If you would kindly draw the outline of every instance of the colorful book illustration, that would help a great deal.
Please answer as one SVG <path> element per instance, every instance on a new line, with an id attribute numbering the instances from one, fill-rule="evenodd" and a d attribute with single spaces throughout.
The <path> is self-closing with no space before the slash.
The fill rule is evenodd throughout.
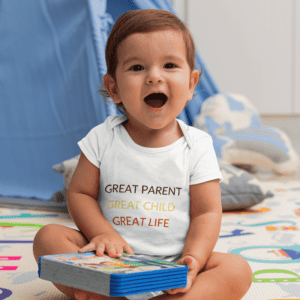
<path id="1" fill-rule="evenodd" d="M 76 253 L 40 256 L 38 265 L 39 269 L 38 273 L 40 278 L 64 285 L 108 296 L 122 296 L 145 293 L 176 288 L 185 287 L 187 283 L 187 277 L 188 267 L 172 262 L 165 261 L 144 255 L 139 255 L 123 254 L 122 258 L 111 258 L 106 255 L 101 257 L 97 256 L 92 252 Z"/>

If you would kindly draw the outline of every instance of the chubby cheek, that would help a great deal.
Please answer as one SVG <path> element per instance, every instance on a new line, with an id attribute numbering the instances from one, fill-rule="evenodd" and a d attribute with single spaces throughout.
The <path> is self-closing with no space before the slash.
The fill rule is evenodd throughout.
<path id="1" fill-rule="evenodd" d="M 137 78 L 124 78 L 122 81 L 122 90 L 126 93 L 135 93 L 139 91 L 141 87 L 141 84 L 139 79 Z"/>
<path id="2" fill-rule="evenodd" d="M 172 93 L 176 93 L 172 95 L 174 95 L 178 97 L 179 95 L 182 97 L 187 97 L 189 92 L 189 80 L 188 80 L 181 78 L 181 79 L 174 81 L 173 84 L 170 85 L 170 91 L 171 89 Z"/>

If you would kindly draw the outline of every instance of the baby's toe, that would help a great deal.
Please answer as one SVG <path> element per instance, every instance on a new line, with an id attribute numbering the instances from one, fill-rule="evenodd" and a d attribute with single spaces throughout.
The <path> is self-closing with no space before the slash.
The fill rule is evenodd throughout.
<path id="1" fill-rule="evenodd" d="M 78 300 L 88 300 L 89 296 L 93 293 L 87 291 L 79 290 L 75 292 L 75 299 Z"/>

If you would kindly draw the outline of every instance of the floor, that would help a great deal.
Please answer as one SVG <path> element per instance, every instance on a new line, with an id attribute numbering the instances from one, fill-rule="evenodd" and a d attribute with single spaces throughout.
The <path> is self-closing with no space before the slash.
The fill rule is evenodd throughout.
<path id="1" fill-rule="evenodd" d="M 250 264 L 253 274 L 253 284 L 243 300 L 260 300 L 299 299 L 300 291 L 300 247 L 299 243 L 300 237 L 300 182 L 294 181 L 273 181 L 261 183 L 265 189 L 271 191 L 274 195 L 248 210 L 244 211 L 235 211 L 224 214 L 219 239 L 214 251 L 237 254 L 245 258 Z M 37 231 L 44 225 L 54 223 L 76 228 L 68 214 L 49 210 L 23 208 L 9 205 L 0 209 L 0 299 L 15 300 L 69 300 L 48 281 L 38 278 L 38 268 L 32 253 L 32 242 Z M 140 296 L 134 300 L 141 300 Z"/>

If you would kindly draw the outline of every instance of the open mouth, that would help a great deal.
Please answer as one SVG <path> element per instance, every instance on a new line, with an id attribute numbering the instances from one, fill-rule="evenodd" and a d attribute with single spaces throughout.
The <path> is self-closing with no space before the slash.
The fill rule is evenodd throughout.
<path id="1" fill-rule="evenodd" d="M 150 94 L 144 98 L 144 100 L 148 106 L 152 107 L 153 108 L 161 108 L 166 102 L 168 98 L 165 94 L 161 93 L 152 93 Z"/>

